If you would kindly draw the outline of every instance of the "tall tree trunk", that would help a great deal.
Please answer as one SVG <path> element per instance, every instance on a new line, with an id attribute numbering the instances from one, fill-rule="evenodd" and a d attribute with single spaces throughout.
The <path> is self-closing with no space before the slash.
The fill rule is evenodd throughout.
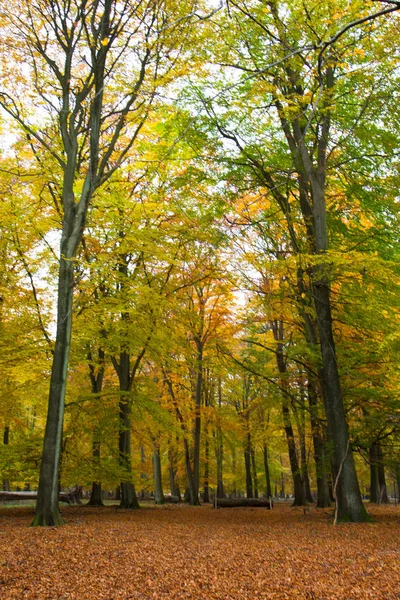
<path id="1" fill-rule="evenodd" d="M 72 256 L 68 254 L 68 238 L 63 226 L 60 262 L 58 280 L 58 301 L 56 339 L 51 373 L 48 409 L 41 464 L 35 517 L 32 523 L 33 526 L 56 526 L 65 523 L 59 511 L 59 472 L 62 443 L 66 387 L 70 348 L 72 321 L 72 307 L 74 271 Z"/>
<path id="2" fill-rule="evenodd" d="M 307 455 L 305 439 L 304 432 L 300 432 L 300 439 L 301 461 L 301 467 L 303 490 L 303 496 L 306 501 L 312 503 L 314 502 L 311 492 L 308 470 L 307 459 Z"/>
<path id="3" fill-rule="evenodd" d="M 142 443 L 140 446 L 140 463 L 141 469 L 140 476 L 141 488 L 139 494 L 140 499 L 144 499 L 146 494 L 145 495 L 145 490 L 147 479 L 147 475 L 145 472 L 145 459 L 146 461 L 144 445 Z"/>
<path id="4" fill-rule="evenodd" d="M 100 481 L 93 480 L 92 485 L 90 499 L 87 505 L 94 506 L 103 506 L 102 495 L 102 486 Z M 92 446 L 92 457 L 95 464 L 98 464 L 100 461 L 100 441 L 93 439 Z"/>
<path id="5" fill-rule="evenodd" d="M 384 468 L 382 448 L 378 442 L 376 442 L 371 445 L 369 450 L 370 468 L 370 502 L 377 504 L 388 504 L 389 500 L 388 496 Z"/>
<path id="6" fill-rule="evenodd" d="M 217 498 L 225 498 L 224 486 L 223 481 L 223 460 L 224 454 L 223 439 L 222 430 L 218 416 L 217 430 L 216 434 L 217 440 L 216 456 L 217 462 Z M 218 384 L 218 407 L 221 411 L 222 403 L 222 387 L 221 380 L 219 377 Z"/>
<path id="7" fill-rule="evenodd" d="M 3 443 L 4 445 L 8 445 L 9 443 L 9 426 L 5 426 L 4 428 L 3 435 Z M 6 491 L 10 491 L 9 479 L 3 479 L 3 490 Z"/>
<path id="8" fill-rule="evenodd" d="M 390 502 L 388 495 L 386 482 L 384 460 L 382 446 L 378 443 L 378 449 L 377 453 L 378 457 L 378 476 L 380 492 L 380 502 L 383 504 L 389 504 Z"/>
<path id="9" fill-rule="evenodd" d="M 140 508 L 132 478 L 131 451 L 131 391 L 132 385 L 130 371 L 130 361 L 129 354 L 123 350 L 120 355 L 120 359 L 118 369 L 118 374 L 120 386 L 119 415 L 119 461 L 124 475 L 120 485 L 121 493 L 120 508 L 129 509 L 135 509 Z"/>
<path id="10" fill-rule="evenodd" d="M 246 486 L 246 494 L 247 498 L 253 498 L 253 487 L 251 467 L 251 436 L 248 430 L 246 438 L 246 443 L 244 453 L 245 466 Z"/>
<path id="11" fill-rule="evenodd" d="M 370 475 L 370 502 L 376 504 L 380 504 L 380 493 L 378 471 L 378 467 L 377 444 L 373 443 L 369 449 Z"/>
<path id="12" fill-rule="evenodd" d="M 273 331 L 276 344 L 276 359 L 278 370 L 281 376 L 282 400 L 282 412 L 284 428 L 287 442 L 290 466 L 293 480 L 294 497 L 293 506 L 302 506 L 306 504 L 306 500 L 303 493 L 303 485 L 301 473 L 298 460 L 294 433 L 291 421 L 289 405 L 287 394 L 286 364 L 283 349 L 284 332 L 283 329 L 283 322 L 281 320 L 272 322 Z"/>
<path id="13" fill-rule="evenodd" d="M 332 319 L 330 305 L 330 292 L 328 284 L 323 280 L 314 280 L 313 285 L 315 303 L 320 339 L 326 397 L 326 410 L 329 434 L 334 446 L 334 456 L 336 472 L 340 474 L 336 487 L 337 515 L 338 521 L 344 521 L 359 522 L 367 520 L 368 516 L 362 502 L 350 441 L 347 423 L 343 403 L 332 328 Z"/>
<path id="14" fill-rule="evenodd" d="M 256 459 L 255 450 L 252 446 L 251 451 L 252 475 L 254 488 L 254 498 L 258 498 L 259 497 L 258 486 L 258 479 L 256 463 Z"/>
<path id="15" fill-rule="evenodd" d="M 193 493 L 193 504 L 199 504 L 198 495 L 199 497 L 200 472 L 200 452 L 201 430 L 201 407 L 202 399 L 203 377 L 203 344 L 198 338 L 196 341 L 197 352 L 196 367 L 195 404 L 195 412 L 194 435 L 193 462 L 193 484 L 194 488 Z"/>
<path id="16" fill-rule="evenodd" d="M 293 481 L 294 497 L 293 506 L 302 506 L 306 504 L 303 492 L 303 484 L 297 456 L 296 446 L 295 441 L 293 428 L 291 422 L 289 409 L 285 399 L 282 406 L 282 411 L 284 423 L 284 427 L 288 446 L 289 459 Z"/>
<path id="17" fill-rule="evenodd" d="M 282 456 L 280 456 L 281 474 L 281 482 L 280 480 L 281 485 L 281 489 L 279 495 L 281 499 L 284 499 L 285 497 L 285 479 L 283 467 L 283 463 Z"/>
<path id="18" fill-rule="evenodd" d="M 336 482 L 337 521 L 345 521 L 358 522 L 367 520 L 368 516 L 362 502 L 349 436 L 348 427 L 344 408 L 333 333 L 329 279 L 324 265 L 320 264 L 314 268 L 312 286 L 321 353 L 325 395 L 325 404 L 329 435 L 333 442 L 335 464 L 338 478 Z M 315 250 L 317 254 L 324 255 L 328 248 L 328 239 L 326 219 L 326 199 L 325 195 L 326 177 L 326 157 L 330 128 L 330 107 L 327 103 L 318 141 L 317 158 L 317 169 L 313 164 L 300 131 L 294 131 L 305 173 L 309 181 L 312 200 L 312 208 L 315 238 Z M 333 66 L 325 66 L 324 82 L 327 91 L 332 90 L 334 86 Z M 329 102 L 327 94 L 325 102 Z"/>
<path id="19" fill-rule="evenodd" d="M 325 508 L 331 506 L 331 500 L 329 487 L 327 463 L 325 448 L 325 444 L 320 424 L 318 420 L 318 396 L 317 387 L 312 375 L 308 372 L 308 397 L 310 409 L 310 419 L 313 443 L 314 451 L 314 459 L 316 467 L 317 493 L 317 508 Z"/>
<path id="20" fill-rule="evenodd" d="M 188 442 L 186 438 L 184 438 L 185 460 L 185 464 L 188 483 L 188 494 L 185 493 L 185 501 L 187 501 L 192 505 L 198 505 L 200 504 L 198 496 L 198 488 L 196 488 L 190 455 L 190 451 Z"/>
<path id="21" fill-rule="evenodd" d="M 170 491 L 172 496 L 178 497 L 180 503 L 181 501 L 181 495 L 179 487 L 176 480 L 176 455 L 174 450 L 170 444 L 168 453 L 169 465 L 169 475 Z"/>
<path id="22" fill-rule="evenodd" d="M 180 410 L 174 391 L 173 384 L 166 371 L 164 369 L 163 372 L 164 378 L 167 385 L 170 396 L 172 400 L 175 412 L 183 434 L 183 438 L 185 463 L 188 485 L 184 495 L 184 501 L 188 502 L 192 505 L 199 505 L 198 492 L 198 487 L 197 489 L 197 494 L 194 481 L 194 475 L 191 462 L 190 450 L 188 440 L 188 434 L 184 419 Z"/>
<path id="23" fill-rule="evenodd" d="M 209 453 L 209 447 L 208 432 L 206 427 L 205 432 L 206 439 L 205 442 L 205 454 L 204 477 L 204 489 L 203 500 L 206 504 L 210 502 L 209 483 L 209 462 L 210 458 Z"/>
<path id="24" fill-rule="evenodd" d="M 92 394 L 99 394 L 102 390 L 104 374 L 104 368 L 105 354 L 103 349 L 99 348 L 98 351 L 98 368 L 97 373 L 90 349 L 88 353 L 89 373 L 91 384 L 91 388 Z M 100 433 L 98 425 L 96 424 L 93 432 L 92 449 L 92 454 L 93 462 L 97 470 L 99 470 L 101 453 L 101 442 Z M 94 506 L 103 506 L 101 481 L 97 479 L 92 482 L 92 487 L 90 499 L 88 504 Z"/>
<path id="25" fill-rule="evenodd" d="M 313 498 L 311 492 L 308 470 L 307 457 L 307 453 L 305 433 L 305 421 L 304 398 L 304 394 L 302 390 L 302 397 L 301 399 L 303 404 L 300 408 L 300 414 L 298 417 L 298 429 L 300 445 L 301 473 L 303 489 L 303 496 L 306 502 L 313 503 Z"/>
<path id="26" fill-rule="evenodd" d="M 397 487 L 397 501 L 400 502 L 400 463 L 396 463 L 395 468 L 395 472 Z"/>
<path id="27" fill-rule="evenodd" d="M 236 454 L 236 448 L 234 444 L 233 444 L 231 448 L 232 462 L 232 472 L 233 476 L 232 489 L 232 496 L 235 497 L 237 496 L 237 475 Z"/>
<path id="28" fill-rule="evenodd" d="M 264 443 L 263 448 L 263 452 L 264 466 L 266 481 L 266 496 L 267 498 L 272 497 L 272 492 L 270 476 L 270 472 L 268 458 L 269 460 L 268 452 L 268 448 L 267 444 Z"/>
<path id="29" fill-rule="evenodd" d="M 165 499 L 163 491 L 162 480 L 161 461 L 159 444 L 154 441 L 153 463 L 154 473 L 155 495 L 155 504 L 165 504 Z"/>

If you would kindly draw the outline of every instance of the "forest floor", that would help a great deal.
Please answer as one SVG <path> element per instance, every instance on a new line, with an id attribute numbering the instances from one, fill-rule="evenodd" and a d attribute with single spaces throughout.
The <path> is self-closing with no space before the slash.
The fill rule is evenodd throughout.
<path id="1" fill-rule="evenodd" d="M 312 509 L 308 512 L 279 504 L 271 511 L 261 508 L 239 508 L 215 510 L 208 506 L 199 507 L 179 506 L 146 507 L 139 511 L 125 511 L 110 507 L 100 509 L 85 507 L 69 507 L 62 510 L 67 525 L 57 528 L 28 528 L 33 516 L 33 509 L 0 507 L 0 600 L 168 600 L 247 600 L 260 598 L 288 600 L 389 600 L 400 599 L 400 507 L 378 507 L 369 509 L 376 522 L 357 525 L 332 525 L 332 511 Z"/>

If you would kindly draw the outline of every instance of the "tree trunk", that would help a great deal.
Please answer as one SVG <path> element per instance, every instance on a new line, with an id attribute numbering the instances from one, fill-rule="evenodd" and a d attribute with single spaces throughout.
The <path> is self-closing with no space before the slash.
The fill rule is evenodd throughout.
<path id="1" fill-rule="evenodd" d="M 280 498 L 283 499 L 285 498 L 285 480 L 283 468 L 283 463 L 282 456 L 280 456 L 281 472 L 281 489 L 279 495 Z"/>
<path id="2" fill-rule="evenodd" d="M 397 501 L 400 502 L 400 463 L 396 463 L 395 466 L 395 474 L 397 486 Z"/>
<path id="3" fill-rule="evenodd" d="M 331 500 L 329 487 L 328 474 L 325 450 L 325 445 L 321 429 L 321 425 L 318 421 L 318 394 L 316 384 L 309 372 L 308 374 L 308 397 L 310 409 L 310 419 L 314 451 L 314 458 L 316 469 L 317 491 L 317 508 L 325 508 L 331 506 Z"/>
<path id="4" fill-rule="evenodd" d="M 204 477 L 204 487 L 203 500 L 206 504 L 210 502 L 209 483 L 209 441 L 207 436 L 205 442 L 205 454 Z M 205 435 L 208 436 L 208 432 L 206 427 Z"/>
<path id="5" fill-rule="evenodd" d="M 101 482 L 93 481 L 92 486 L 90 498 L 88 505 L 93 506 L 104 506 L 102 499 L 102 487 Z M 100 442 L 93 439 L 92 452 L 92 456 L 95 463 L 98 463 L 100 459 Z"/>
<path id="6" fill-rule="evenodd" d="M 253 486 L 251 468 L 251 438 L 249 430 L 247 433 L 245 450 L 244 451 L 245 468 L 246 484 L 246 494 L 247 498 L 253 498 Z"/>
<path id="7" fill-rule="evenodd" d="M 185 493 L 185 502 L 188 502 L 192 505 L 199 505 L 198 490 L 195 485 L 193 472 L 190 457 L 190 451 L 188 442 L 186 438 L 184 438 L 185 458 L 185 463 L 186 471 L 187 475 L 188 485 L 187 489 Z"/>
<path id="8" fill-rule="evenodd" d="M 145 458 L 145 452 L 143 444 L 141 444 L 140 447 L 140 462 L 141 470 L 140 474 L 141 488 L 139 493 L 139 497 L 143 499 L 145 498 L 145 489 L 147 480 L 147 476 L 145 472 L 145 466 L 144 468 L 146 456 Z"/>
<path id="9" fill-rule="evenodd" d="M 387 491 L 383 460 L 383 455 L 381 447 L 379 443 L 376 442 L 371 445 L 369 450 L 370 466 L 370 502 L 377 504 L 388 504 L 389 502 Z"/>
<path id="10" fill-rule="evenodd" d="M 232 489 L 232 495 L 235 496 L 237 495 L 237 487 L 236 466 L 236 448 L 234 444 L 233 444 L 231 448 L 232 452 L 232 472 L 233 476 Z"/>
<path id="11" fill-rule="evenodd" d="M 91 384 L 91 389 L 93 394 L 98 394 L 102 391 L 104 372 L 104 366 L 105 354 L 103 349 L 99 348 L 98 351 L 98 356 L 99 368 L 97 374 L 92 358 L 91 350 L 88 351 L 89 373 Z M 100 433 L 98 425 L 96 424 L 93 432 L 92 449 L 92 453 L 93 463 L 98 471 L 100 466 L 101 448 Z M 90 499 L 88 505 L 95 506 L 103 506 L 101 481 L 95 479 L 92 483 L 92 487 Z"/>
<path id="12" fill-rule="evenodd" d="M 252 446 L 251 453 L 252 473 L 253 482 L 254 486 L 254 498 L 258 498 L 259 497 L 258 486 L 258 478 L 257 474 L 256 461 L 255 450 Z"/>
<path id="13" fill-rule="evenodd" d="M 303 485 L 300 468 L 299 467 L 295 442 L 293 429 L 290 418 L 290 412 L 285 400 L 284 399 L 282 409 L 284 426 L 288 447 L 289 460 L 290 464 L 293 481 L 294 497 L 293 506 L 302 506 L 306 504 L 306 501 L 303 494 Z"/>
<path id="14" fill-rule="evenodd" d="M 200 449 L 201 427 L 201 406 L 202 398 L 203 376 L 203 346 L 200 340 L 196 340 L 197 349 L 196 372 L 195 399 L 195 412 L 194 435 L 193 460 L 193 504 L 199 504 L 198 495 L 199 497 L 200 471 Z"/>
<path id="15" fill-rule="evenodd" d="M 314 501 L 311 492 L 308 470 L 307 459 L 307 454 L 305 434 L 304 411 L 301 407 L 301 417 L 302 421 L 299 428 L 300 449 L 301 463 L 301 473 L 303 489 L 303 497 L 307 503 L 308 502 L 313 503 Z"/>
<path id="16" fill-rule="evenodd" d="M 119 461 L 124 473 L 124 479 L 120 485 L 121 493 L 120 508 L 129 509 L 135 509 L 140 508 L 136 494 L 134 485 L 132 481 L 131 450 L 131 427 L 130 414 L 131 416 L 130 399 L 121 394 L 119 404 L 119 416 L 120 420 L 119 439 Z"/>
<path id="17" fill-rule="evenodd" d="M 160 449 L 159 445 L 154 442 L 153 462 L 154 472 L 155 496 L 155 504 L 165 504 L 165 499 L 163 491 L 162 483 L 161 460 L 160 453 Z"/>
<path id="18" fill-rule="evenodd" d="M 170 446 L 168 454 L 169 462 L 169 477 L 171 496 L 176 497 L 181 501 L 181 495 L 179 487 L 176 481 L 176 458 L 175 453 L 171 446 Z"/>
<path id="19" fill-rule="evenodd" d="M 268 447 L 265 443 L 263 446 L 263 452 L 264 466 L 266 481 L 266 497 L 268 498 L 272 497 L 272 491 L 271 486 L 270 473 L 268 459 Z"/>
<path id="20" fill-rule="evenodd" d="M 3 443 L 4 445 L 8 445 L 9 443 L 9 426 L 5 426 L 4 428 L 3 437 Z M 3 479 L 3 490 L 6 491 L 10 491 L 9 479 Z"/>
<path id="21" fill-rule="evenodd" d="M 378 459 L 378 476 L 380 492 L 380 502 L 383 504 L 389 504 L 390 502 L 387 491 L 385 472 L 384 460 L 382 448 L 380 444 L 378 444 L 378 453 L 377 451 Z"/>
<path id="22" fill-rule="evenodd" d="M 66 245 L 66 233 L 63 226 L 58 284 L 58 303 L 56 337 L 49 392 L 48 409 L 41 464 L 35 517 L 32 523 L 33 526 L 56 526 L 64 523 L 59 510 L 59 472 L 62 443 L 64 410 L 71 335 L 73 286 L 74 277 L 72 256 L 68 257 Z"/>
<path id="23" fill-rule="evenodd" d="M 350 443 L 348 428 L 343 403 L 332 328 L 332 320 L 330 304 L 330 292 L 328 284 L 323 280 L 319 281 L 315 279 L 313 283 L 314 297 L 320 340 L 324 379 L 324 385 L 326 396 L 326 412 L 328 424 L 329 435 L 333 442 L 335 467 L 337 474 L 340 470 L 339 479 L 333 483 L 336 487 L 337 521 L 361 522 L 369 519 L 362 501 Z"/>
<path id="24" fill-rule="evenodd" d="M 218 419 L 217 430 L 217 446 L 216 450 L 217 468 L 217 498 L 224 498 L 225 496 L 223 481 L 223 458 L 224 454 L 222 430 Z M 219 377 L 218 384 L 218 407 L 220 411 L 222 404 L 222 389 L 221 380 Z"/>
<path id="25" fill-rule="evenodd" d="M 282 412 L 284 428 L 287 442 L 290 466 L 293 480 L 294 498 L 293 506 L 301 506 L 307 504 L 303 492 L 303 485 L 301 473 L 298 460 L 294 433 L 291 421 L 289 405 L 287 394 L 286 363 L 283 350 L 284 331 L 282 320 L 277 320 L 271 323 L 276 344 L 276 361 L 279 372 L 281 376 L 282 400 Z"/>
<path id="26" fill-rule="evenodd" d="M 380 491 L 379 487 L 378 466 L 377 448 L 377 444 L 373 443 L 369 449 L 370 471 L 370 502 L 376 504 L 380 504 Z"/>

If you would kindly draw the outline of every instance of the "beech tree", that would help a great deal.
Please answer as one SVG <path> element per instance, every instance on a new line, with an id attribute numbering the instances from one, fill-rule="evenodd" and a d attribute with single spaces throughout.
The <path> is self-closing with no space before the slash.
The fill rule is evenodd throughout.
<path id="1" fill-rule="evenodd" d="M 361 521 L 367 518 L 361 499 L 348 431 L 333 330 L 331 290 L 332 282 L 328 241 L 327 206 L 331 181 L 328 161 L 336 141 L 334 128 L 338 121 L 336 110 L 338 96 L 343 90 L 343 81 L 350 81 L 341 70 L 350 48 L 355 48 L 362 34 L 358 29 L 355 37 L 346 36 L 347 32 L 399 9 L 397 2 L 373 13 L 374 3 L 335 3 L 289 3 L 272 0 L 265 3 L 229 1 L 230 10 L 226 18 L 220 20 L 217 39 L 230 40 L 213 48 L 213 60 L 224 68 L 225 81 L 221 78 L 218 94 L 207 89 L 198 91 L 210 124 L 222 138 L 229 141 L 233 168 L 265 190 L 265 196 L 274 200 L 287 230 L 287 249 L 297 257 L 297 293 L 307 341 L 313 347 L 319 347 L 321 366 L 319 374 L 333 453 L 337 483 L 336 493 L 339 520 Z M 238 184 L 242 190 L 246 184 L 242 179 Z M 247 101 L 246 118 L 242 112 Z M 233 147 L 238 152 L 235 161 Z"/>
<path id="2" fill-rule="evenodd" d="M 62 440 L 64 403 L 71 333 L 74 274 L 74 260 L 83 235 L 89 205 L 96 190 L 103 185 L 121 165 L 132 149 L 148 116 L 158 85 L 166 85 L 182 48 L 182 32 L 193 15 L 185 3 L 102 0 L 42 1 L 24 0 L 6 7 L 3 16 L 4 41 L 10 49 L 11 59 L 6 66 L 0 100 L 1 106 L 23 130 L 40 164 L 45 154 L 52 158 L 54 175 L 48 182 L 47 190 L 59 207 L 61 224 L 61 233 L 57 301 L 57 328 L 50 387 L 48 412 L 34 525 L 57 525 L 63 523 L 58 508 L 59 462 Z M 36 105 L 40 107 L 31 117 L 31 106 Z"/>

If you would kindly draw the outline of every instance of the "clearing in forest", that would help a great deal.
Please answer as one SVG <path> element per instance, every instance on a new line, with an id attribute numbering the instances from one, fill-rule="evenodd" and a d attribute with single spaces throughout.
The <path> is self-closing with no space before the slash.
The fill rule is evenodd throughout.
<path id="1" fill-rule="evenodd" d="M 32 508 L 0 508 L 0 599 L 5 600 L 129 600 L 169 599 L 232 600 L 268 599 L 349 600 L 357 599 L 392 600 L 400 598 L 400 509 L 396 507 L 371 508 L 375 523 L 331 526 L 331 511 L 291 509 L 288 505 L 279 505 L 272 511 L 256 508 L 214 510 L 209 507 L 169 506 L 151 507 L 136 511 L 121 511 L 112 506 L 103 508 L 69 507 L 63 510 L 68 525 L 57 528 L 28 528 L 32 518 Z"/>

